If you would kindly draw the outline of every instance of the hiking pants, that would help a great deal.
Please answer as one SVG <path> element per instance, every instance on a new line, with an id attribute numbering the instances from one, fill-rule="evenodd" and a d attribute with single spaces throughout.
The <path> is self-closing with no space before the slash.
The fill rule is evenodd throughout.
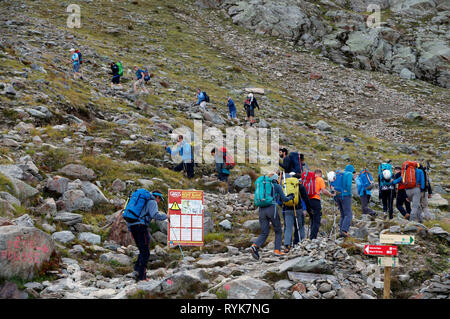
<path id="1" fill-rule="evenodd" d="M 362 208 L 362 214 L 366 214 L 375 215 L 375 212 L 374 212 L 368 207 L 369 205 L 371 195 L 366 194 L 362 196 L 360 196 Z"/>
<path id="2" fill-rule="evenodd" d="M 407 198 L 406 190 L 404 189 L 399 189 L 397 195 L 396 202 L 396 206 L 400 213 L 404 216 L 407 214 L 411 214 L 411 207 L 410 203 L 406 200 Z M 406 210 L 405 209 L 403 206 L 403 204 L 405 204 Z"/>
<path id="3" fill-rule="evenodd" d="M 138 258 L 134 266 L 134 270 L 138 272 L 138 280 L 142 280 L 146 279 L 146 266 L 150 256 L 149 245 L 150 240 L 149 236 L 148 227 L 145 225 L 134 225 L 129 227 L 132 235 L 139 250 Z"/>
<path id="4" fill-rule="evenodd" d="M 421 197 L 420 204 L 423 218 L 431 219 L 432 215 L 428 207 L 428 191 L 423 191 L 425 192 L 421 192 Z"/>
<path id="5" fill-rule="evenodd" d="M 284 224 L 284 246 L 291 246 L 292 236 L 294 229 L 294 245 L 299 242 L 298 234 L 299 230 L 297 227 L 297 223 L 300 230 L 300 238 L 302 241 L 305 237 L 304 222 L 304 216 L 302 210 L 296 210 L 297 220 L 296 224 L 294 210 L 283 210 Z"/>
<path id="6" fill-rule="evenodd" d="M 341 233 L 346 232 L 348 233 L 351 224 L 352 218 L 352 205 L 351 207 L 352 197 L 350 196 L 337 196 L 336 195 L 335 200 L 339 209 L 341 218 L 340 219 L 339 224 L 339 228 Z"/>
<path id="7" fill-rule="evenodd" d="M 412 204 L 412 207 L 410 219 L 412 221 L 416 221 L 422 223 L 423 219 L 420 204 L 420 200 L 421 194 L 419 186 L 411 189 L 406 189 L 406 193 Z"/>
<path id="8" fill-rule="evenodd" d="M 383 212 L 386 213 L 389 211 L 389 219 L 393 219 L 393 202 L 395 194 L 393 189 L 387 189 L 385 190 L 381 190 L 380 193 L 381 198 L 383 207 Z"/>
<path id="9" fill-rule="evenodd" d="M 270 228 L 270 222 L 274 228 L 275 236 L 275 250 L 281 250 L 282 235 L 281 222 L 280 217 L 278 213 L 277 207 L 275 204 L 267 207 L 259 207 L 259 220 L 261 229 L 261 233 L 257 239 L 256 239 L 255 243 L 258 247 L 262 247 L 266 240 L 269 234 Z"/>
<path id="10" fill-rule="evenodd" d="M 321 204 L 320 200 L 316 199 L 310 199 L 310 205 L 313 212 L 312 218 L 311 221 L 311 230 L 310 239 L 316 239 L 319 231 L 322 213 L 321 208 Z"/>
<path id="11" fill-rule="evenodd" d="M 207 110 L 206 105 L 206 101 L 203 101 L 199 103 L 200 107 L 200 108 L 202 112 L 206 112 Z"/>
<path id="12" fill-rule="evenodd" d="M 173 170 L 178 172 L 184 170 L 186 171 L 188 179 L 189 178 L 193 178 L 194 176 L 194 162 L 188 163 L 181 162 L 181 163 L 177 165 Z"/>

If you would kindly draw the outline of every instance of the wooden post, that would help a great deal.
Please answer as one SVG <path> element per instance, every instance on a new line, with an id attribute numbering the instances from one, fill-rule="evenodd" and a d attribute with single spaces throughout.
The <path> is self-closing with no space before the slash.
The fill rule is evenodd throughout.
<path id="1" fill-rule="evenodd" d="M 384 290 L 383 299 L 390 299 L 390 287 L 391 271 L 391 267 L 385 267 L 384 270 Z"/>

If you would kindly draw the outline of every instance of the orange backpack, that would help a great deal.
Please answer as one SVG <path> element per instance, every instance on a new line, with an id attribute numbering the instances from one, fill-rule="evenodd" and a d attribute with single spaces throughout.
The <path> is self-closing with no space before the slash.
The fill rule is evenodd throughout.
<path id="1" fill-rule="evenodd" d="M 406 161 L 403 163 L 402 170 L 402 185 L 403 183 L 405 189 L 409 189 L 417 187 L 416 186 L 416 177 L 415 170 L 418 166 L 417 162 L 410 161 Z"/>

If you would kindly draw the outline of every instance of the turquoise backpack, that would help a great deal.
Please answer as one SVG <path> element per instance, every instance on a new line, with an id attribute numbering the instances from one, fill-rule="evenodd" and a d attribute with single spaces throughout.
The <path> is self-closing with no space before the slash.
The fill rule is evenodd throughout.
<path id="1" fill-rule="evenodd" d="M 254 203 L 255 207 L 267 207 L 273 204 L 274 198 L 273 193 L 273 189 L 272 180 L 267 176 L 260 176 L 255 182 L 255 189 L 256 187 L 255 194 Z"/>
<path id="2" fill-rule="evenodd" d="M 379 165 L 378 176 L 379 174 L 380 187 L 392 184 L 389 182 L 391 181 L 386 181 L 383 176 L 383 174 L 382 174 L 384 170 L 389 170 L 393 177 L 392 165 L 389 163 L 382 163 Z"/>

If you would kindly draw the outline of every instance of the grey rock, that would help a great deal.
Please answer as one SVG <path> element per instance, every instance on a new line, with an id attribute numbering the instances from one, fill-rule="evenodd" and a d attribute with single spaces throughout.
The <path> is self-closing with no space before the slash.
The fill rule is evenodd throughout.
<path id="1" fill-rule="evenodd" d="M 232 224 L 231 222 L 227 220 L 224 220 L 220 222 L 219 225 L 220 226 L 226 230 L 231 230 L 232 228 Z"/>
<path id="2" fill-rule="evenodd" d="M 31 217 L 27 214 L 25 214 L 21 216 L 20 217 L 13 220 L 13 223 L 17 225 L 17 226 L 26 227 L 34 227 L 34 222 Z"/>
<path id="3" fill-rule="evenodd" d="M 83 232 L 79 234 L 78 233 L 78 238 L 80 241 L 84 241 L 89 243 L 92 244 L 99 245 L 101 242 L 101 237 L 98 235 L 93 233 L 87 232 Z"/>
<path id="4" fill-rule="evenodd" d="M 94 204 L 93 200 L 87 197 L 85 197 L 85 193 L 83 191 L 79 190 L 67 190 L 63 195 L 62 200 L 64 204 L 65 209 L 69 211 L 69 212 L 77 210 L 81 210 L 86 211 L 90 210 L 94 205 Z"/>
<path id="5" fill-rule="evenodd" d="M 106 253 L 101 255 L 100 257 L 100 261 L 109 263 L 110 262 L 116 262 L 123 266 L 127 266 L 131 264 L 131 258 L 126 255 L 117 253 L 115 253 L 109 252 L 111 253 Z"/>
<path id="6" fill-rule="evenodd" d="M 244 176 L 239 176 L 234 182 L 234 184 L 236 187 L 241 189 L 246 188 L 250 188 L 252 185 L 252 181 L 250 176 L 248 175 L 242 175 Z"/>
<path id="7" fill-rule="evenodd" d="M 278 268 L 278 272 L 281 273 L 288 271 L 301 272 L 307 272 L 323 274 L 329 273 L 331 272 L 331 268 L 324 259 L 316 259 L 312 257 L 306 256 L 301 256 L 303 257 L 298 257 L 287 261 L 281 264 Z"/>
<path id="8" fill-rule="evenodd" d="M 416 78 L 415 74 L 408 69 L 407 68 L 403 68 L 400 73 L 400 77 L 407 80 L 414 80 Z"/>
<path id="9" fill-rule="evenodd" d="M 96 176 L 93 170 L 78 164 L 69 164 L 60 169 L 58 172 L 70 177 L 79 179 L 85 181 L 89 181 L 93 180 L 97 177 Z"/>
<path id="10" fill-rule="evenodd" d="M 54 221 L 64 223 L 65 225 L 72 226 L 82 222 L 83 216 L 80 214 L 65 212 L 60 212 L 56 214 L 54 218 Z"/>
<path id="11" fill-rule="evenodd" d="M 109 203 L 108 199 L 107 199 L 99 188 L 95 185 L 89 182 L 82 182 L 82 186 L 81 188 L 85 195 L 93 201 L 94 205 L 100 204 L 103 203 Z"/>
<path id="12" fill-rule="evenodd" d="M 259 231 L 261 228 L 259 220 L 248 220 L 244 222 L 242 226 L 247 229 L 254 233 L 255 232 Z"/>
<path id="13" fill-rule="evenodd" d="M 317 128 L 322 131 L 331 131 L 331 126 L 326 122 L 322 120 L 320 120 L 315 124 L 316 128 Z"/>
<path id="14" fill-rule="evenodd" d="M 69 231 L 59 231 L 61 232 L 56 232 L 52 234 L 52 237 L 54 240 L 62 243 L 65 244 L 69 243 L 75 239 L 75 237 L 73 233 Z"/>
<path id="15" fill-rule="evenodd" d="M 233 280 L 228 283 L 229 287 L 228 294 L 228 299 L 272 299 L 274 294 L 274 290 L 270 285 L 263 281 L 246 275 L 243 275 L 238 278 Z"/>

